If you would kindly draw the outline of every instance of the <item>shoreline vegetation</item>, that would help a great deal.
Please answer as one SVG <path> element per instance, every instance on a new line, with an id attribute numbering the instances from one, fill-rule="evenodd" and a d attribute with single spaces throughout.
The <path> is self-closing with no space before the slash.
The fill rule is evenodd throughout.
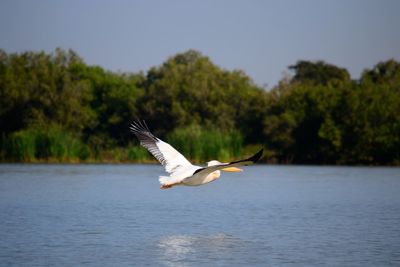
<path id="1" fill-rule="evenodd" d="M 261 147 L 265 148 L 264 163 L 283 164 L 340 165 L 400 165 L 400 67 L 400 63 L 394 59 L 378 62 L 373 68 L 364 70 L 359 79 L 353 81 L 346 69 L 321 61 L 314 62 L 301 60 L 288 67 L 290 72 L 273 88 L 263 88 L 257 85 L 242 70 L 226 70 L 216 65 L 207 57 L 197 51 L 191 50 L 172 56 L 159 66 L 154 67 L 146 72 L 133 73 L 111 72 L 97 66 L 88 65 L 75 51 L 57 48 L 53 53 L 38 52 L 8 53 L 0 49 L 0 162 L 47 163 L 156 163 L 151 155 L 141 147 L 129 129 L 130 122 L 137 118 L 144 119 L 154 134 L 172 145 L 194 163 L 202 163 L 212 159 L 228 162 L 252 154 Z"/>

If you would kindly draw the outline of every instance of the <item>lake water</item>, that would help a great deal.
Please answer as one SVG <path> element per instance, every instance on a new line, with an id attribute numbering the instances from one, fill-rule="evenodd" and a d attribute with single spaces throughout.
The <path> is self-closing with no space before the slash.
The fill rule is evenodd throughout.
<path id="1" fill-rule="evenodd" d="M 159 190 L 158 175 L 165 174 L 160 165 L 43 165 L 1 164 L 0 169 L 0 266 L 400 266 L 400 168 L 267 166 L 259 165 L 248 167 L 241 173 L 224 173 L 220 179 L 207 185 L 198 187 L 176 187 L 166 190 Z"/>

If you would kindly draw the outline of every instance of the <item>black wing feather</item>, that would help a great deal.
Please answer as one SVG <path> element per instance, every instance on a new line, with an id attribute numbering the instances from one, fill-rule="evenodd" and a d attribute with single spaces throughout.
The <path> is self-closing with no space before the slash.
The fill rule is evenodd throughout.
<path id="1" fill-rule="evenodd" d="M 219 170 L 232 166 L 247 166 L 247 165 L 256 163 L 261 157 L 263 153 L 263 149 L 261 149 L 261 150 L 249 158 L 237 161 L 234 161 L 229 163 L 212 166 L 199 169 L 194 172 L 194 174 L 198 173 L 202 173 L 206 172 L 207 173 L 211 173 L 214 171 Z"/>
<path id="2" fill-rule="evenodd" d="M 260 150 L 260 151 L 255 154 L 251 157 L 247 159 L 231 162 L 227 165 L 232 165 L 238 163 L 244 162 L 248 162 L 252 164 L 256 163 L 261 157 L 263 153 L 263 149 Z M 245 164 L 245 166 L 247 165 L 249 164 Z"/>
<path id="3" fill-rule="evenodd" d="M 138 121 L 136 121 L 132 122 L 130 129 L 137 137 L 140 142 L 140 144 L 148 150 L 164 167 L 167 163 L 166 160 L 163 155 L 160 151 L 156 143 L 160 140 L 155 136 L 151 133 L 147 125 L 144 120 L 142 122 Z"/>

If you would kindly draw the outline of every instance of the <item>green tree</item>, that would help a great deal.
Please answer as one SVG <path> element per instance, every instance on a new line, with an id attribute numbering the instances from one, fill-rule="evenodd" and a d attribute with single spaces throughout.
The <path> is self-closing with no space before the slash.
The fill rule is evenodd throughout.
<path id="1" fill-rule="evenodd" d="M 244 153 L 253 144 L 263 144 L 278 162 L 317 164 L 400 164 L 400 63 L 393 59 L 381 62 L 372 68 L 365 70 L 359 80 L 351 81 L 348 71 L 322 61 L 313 62 L 300 61 L 289 68 L 295 72 L 291 79 L 283 79 L 276 87 L 269 91 L 258 88 L 244 72 L 237 70 L 230 71 L 217 66 L 207 57 L 196 51 L 191 50 L 175 55 L 162 64 L 149 70 L 146 74 L 118 73 L 105 70 L 98 66 L 89 66 L 72 50 L 57 49 L 52 53 L 36 52 L 10 53 L 0 50 L 0 160 L 34 161 L 38 159 L 51 160 L 83 160 L 87 158 L 149 160 L 142 150 L 132 144 L 135 140 L 129 132 L 129 124 L 136 116 L 146 120 L 158 136 L 175 143 L 198 161 L 213 157 L 229 158 L 240 154 L 243 146 Z"/>
<path id="2" fill-rule="evenodd" d="M 2 63 L 0 69 L 0 107 L 0 127 L 7 133 L 25 128 L 32 124 L 46 125 L 52 123 L 62 125 L 67 128 L 78 131 L 84 128 L 85 123 L 91 119 L 92 113 L 85 107 L 91 97 L 88 85 L 84 82 L 73 80 L 70 74 L 70 69 L 73 65 L 82 63 L 80 58 L 72 51 L 66 52 L 58 48 L 54 55 L 48 55 L 43 52 L 27 52 L 20 54 L 12 54 L 8 56 L 1 55 Z"/>
<path id="3" fill-rule="evenodd" d="M 366 70 L 359 84 L 350 93 L 346 99 L 346 110 L 347 115 L 344 120 L 344 127 L 346 130 L 344 149 L 344 153 L 348 163 L 379 164 L 392 164 L 400 161 L 400 116 L 400 94 L 398 88 L 397 75 L 390 75 L 382 74 L 383 77 L 376 75 L 376 70 L 386 64 L 379 63 L 373 70 Z"/>
<path id="4" fill-rule="evenodd" d="M 326 85 L 330 83 L 336 84 L 350 81 L 350 76 L 347 70 L 343 68 L 340 68 L 334 65 L 326 63 L 323 61 L 319 61 L 313 62 L 301 60 L 294 65 L 289 66 L 289 69 L 295 72 L 295 74 L 292 80 L 296 82 Z"/>
<path id="5" fill-rule="evenodd" d="M 361 78 L 361 82 L 364 84 L 368 83 L 379 84 L 386 84 L 390 86 L 395 90 L 400 90 L 400 63 L 393 59 L 391 59 L 383 62 L 379 62 L 377 65 L 375 65 L 373 69 L 364 71 Z"/>
<path id="6" fill-rule="evenodd" d="M 158 125 L 159 134 L 164 135 L 177 127 L 195 124 L 205 125 L 209 127 L 214 126 L 219 129 L 225 131 L 235 128 L 244 107 L 248 106 L 246 102 L 261 92 L 242 71 L 230 71 L 224 70 L 213 64 L 210 59 L 193 50 L 190 50 L 184 53 L 176 55 L 168 60 L 162 65 L 149 71 L 144 83 L 145 91 L 139 101 L 140 113 L 153 125 Z"/>
<path id="7" fill-rule="evenodd" d="M 288 82 L 290 83 L 282 83 L 271 91 L 272 99 L 270 103 L 265 117 L 263 121 L 266 145 L 275 151 L 278 161 L 290 163 L 335 163 L 337 155 L 341 148 L 342 142 L 342 132 L 337 119 L 341 117 L 340 113 L 341 89 L 330 85 L 325 86 Z"/>

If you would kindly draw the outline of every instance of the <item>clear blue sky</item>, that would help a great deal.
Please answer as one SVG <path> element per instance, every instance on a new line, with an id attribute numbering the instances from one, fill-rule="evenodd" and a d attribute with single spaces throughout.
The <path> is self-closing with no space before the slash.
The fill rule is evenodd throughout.
<path id="1" fill-rule="evenodd" d="M 67 0 L 63 1 L 47 0 L 1 0 L 0 5 L 0 47 L 7 52 L 19 52 L 30 50 L 52 52 L 57 47 L 75 50 L 88 64 L 99 65 L 109 70 L 134 72 L 147 71 L 150 67 L 160 65 L 169 57 L 189 49 L 195 49 L 210 57 L 213 62 L 226 69 L 242 69 L 259 85 L 273 86 L 281 79 L 284 71 L 298 60 L 323 60 L 349 70 L 353 78 L 358 78 L 363 69 L 373 67 L 377 62 L 393 58 L 400 61 L 400 0 L 282 0 L 270 1 L 244 0 L 240 1 L 230 0 L 163 0 L 123 1 Z"/>

